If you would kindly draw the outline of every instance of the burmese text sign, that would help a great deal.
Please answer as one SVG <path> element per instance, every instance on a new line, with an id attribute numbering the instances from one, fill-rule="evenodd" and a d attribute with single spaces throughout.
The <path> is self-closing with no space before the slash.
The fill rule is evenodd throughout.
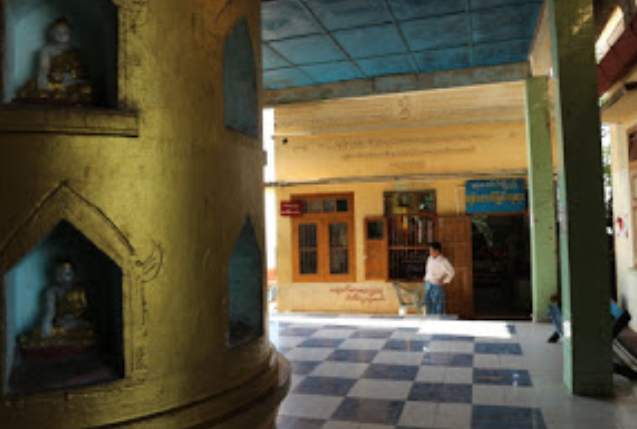
<path id="1" fill-rule="evenodd" d="M 503 179 L 499 180 L 474 180 L 466 182 L 466 211 L 469 214 L 486 213 L 512 213 L 525 211 L 527 207 L 526 194 L 526 188 L 524 179 Z"/>

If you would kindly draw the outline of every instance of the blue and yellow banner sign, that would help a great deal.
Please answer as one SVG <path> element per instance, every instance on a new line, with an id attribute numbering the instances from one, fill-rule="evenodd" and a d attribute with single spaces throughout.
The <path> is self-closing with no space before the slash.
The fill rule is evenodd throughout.
<path id="1" fill-rule="evenodd" d="M 475 180 L 466 182 L 466 211 L 469 214 L 486 213 L 519 212 L 526 211 L 527 205 L 525 179 L 503 179 L 501 180 Z"/>

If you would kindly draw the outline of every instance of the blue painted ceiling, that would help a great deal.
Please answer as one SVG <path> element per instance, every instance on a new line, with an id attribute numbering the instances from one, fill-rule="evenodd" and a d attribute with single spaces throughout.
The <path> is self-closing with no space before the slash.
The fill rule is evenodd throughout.
<path id="1" fill-rule="evenodd" d="M 414 74 L 527 61 L 542 0 L 269 0 L 262 3 L 263 73 L 265 89 L 279 89 L 398 74 Z"/>

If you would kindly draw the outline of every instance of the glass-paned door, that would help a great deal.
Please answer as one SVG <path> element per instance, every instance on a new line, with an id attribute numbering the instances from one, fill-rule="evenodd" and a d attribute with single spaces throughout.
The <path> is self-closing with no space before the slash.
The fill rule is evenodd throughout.
<path id="1" fill-rule="evenodd" d="M 329 225 L 329 244 L 330 274 L 347 274 L 349 270 L 348 229 L 348 223 L 333 223 Z"/>
<path id="2" fill-rule="evenodd" d="M 297 282 L 344 282 L 356 280 L 356 267 L 354 231 L 354 203 L 353 194 L 314 194 L 306 195 L 292 196 L 292 200 L 301 202 L 303 208 L 301 216 L 291 218 L 292 236 L 292 253 L 293 257 L 292 272 L 292 281 Z"/>
<path id="3" fill-rule="evenodd" d="M 317 224 L 299 224 L 298 229 L 299 269 L 300 274 L 318 274 L 318 237 Z"/>

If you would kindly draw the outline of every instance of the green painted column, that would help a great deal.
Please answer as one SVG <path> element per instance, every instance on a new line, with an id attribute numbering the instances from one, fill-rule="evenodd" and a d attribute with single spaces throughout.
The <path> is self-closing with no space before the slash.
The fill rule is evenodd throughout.
<path id="1" fill-rule="evenodd" d="M 529 78 L 526 82 L 526 115 L 529 192 L 531 228 L 531 245 L 533 316 L 533 321 L 547 321 L 548 317 L 546 311 L 552 295 L 557 293 L 558 285 L 557 240 L 555 217 L 555 199 L 553 177 L 553 164 L 550 117 L 550 110 L 548 96 L 548 85 L 547 76 Z"/>
<path id="2" fill-rule="evenodd" d="M 562 308 L 565 335 L 564 348 L 564 382 L 572 393 L 584 395 L 604 395 L 612 393 L 612 357 L 609 301 L 610 297 L 608 255 L 603 198 L 601 146 L 594 40 L 593 0 L 549 0 L 552 44 L 553 69 L 555 77 L 555 102 L 558 139 L 558 217 L 560 221 L 560 249 L 562 297 Z"/>

